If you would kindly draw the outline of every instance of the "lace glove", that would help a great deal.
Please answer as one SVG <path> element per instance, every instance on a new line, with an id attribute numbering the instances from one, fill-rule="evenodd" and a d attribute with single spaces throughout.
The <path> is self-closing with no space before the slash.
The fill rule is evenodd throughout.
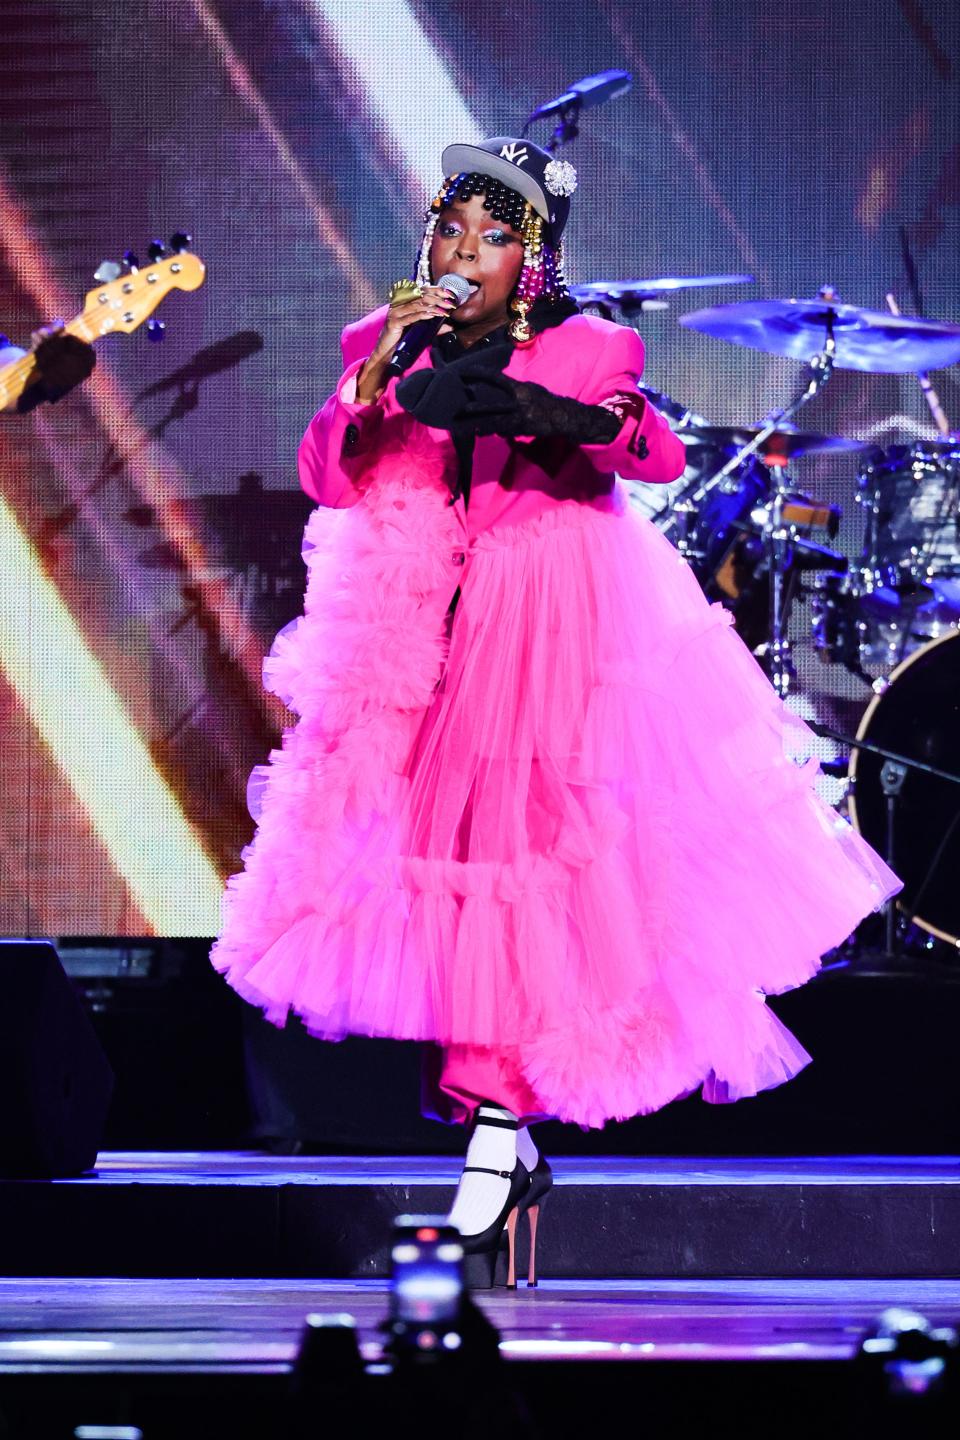
<path id="1" fill-rule="evenodd" d="M 502 374 L 477 375 L 467 366 L 462 373 L 462 379 L 470 394 L 457 419 L 478 435 L 531 436 L 542 438 L 562 438 L 577 444 L 609 444 L 621 429 L 622 418 L 600 405 L 585 404 L 570 397 L 559 396 L 536 383 L 519 381 Z"/>

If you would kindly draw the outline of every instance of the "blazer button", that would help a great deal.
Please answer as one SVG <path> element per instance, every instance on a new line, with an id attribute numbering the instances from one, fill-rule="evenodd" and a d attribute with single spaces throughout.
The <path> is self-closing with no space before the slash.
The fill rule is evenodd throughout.
<path id="1" fill-rule="evenodd" d="M 356 424 L 350 423 L 346 428 L 344 438 L 345 448 L 351 449 L 354 448 L 359 438 L 359 429 Z"/>
<path id="2" fill-rule="evenodd" d="M 465 563 L 465 552 L 459 552 L 454 555 L 454 563 L 461 566 Z"/>

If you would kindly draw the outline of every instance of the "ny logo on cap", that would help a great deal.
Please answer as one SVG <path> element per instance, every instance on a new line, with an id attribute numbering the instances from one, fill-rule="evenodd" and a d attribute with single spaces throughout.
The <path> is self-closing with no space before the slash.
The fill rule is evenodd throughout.
<path id="1" fill-rule="evenodd" d="M 527 148 L 514 141 L 502 147 L 500 153 L 501 157 L 518 166 L 522 165 L 529 157 Z"/>

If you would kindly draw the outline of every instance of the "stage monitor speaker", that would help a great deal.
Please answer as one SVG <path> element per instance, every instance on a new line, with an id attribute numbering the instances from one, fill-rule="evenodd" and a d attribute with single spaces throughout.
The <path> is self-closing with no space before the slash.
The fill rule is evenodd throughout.
<path id="1" fill-rule="evenodd" d="M 113 1088 L 113 1074 L 88 1015 L 61 964 L 54 945 L 48 941 L 0 940 L 0 1176 L 11 1178 L 61 1178 L 81 1174 L 95 1164 Z"/>

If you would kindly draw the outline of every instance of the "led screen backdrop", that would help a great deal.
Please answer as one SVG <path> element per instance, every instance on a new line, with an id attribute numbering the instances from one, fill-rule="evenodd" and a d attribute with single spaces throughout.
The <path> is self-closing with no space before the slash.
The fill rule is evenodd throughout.
<path id="1" fill-rule="evenodd" d="M 960 19 L 952 0 L 799 0 L 799 4 L 512 0 L 8 0 L 0 11 L 0 327 L 21 344 L 38 321 L 78 312 L 98 262 L 182 229 L 209 270 L 201 290 L 169 296 L 158 313 L 168 328 L 162 347 L 139 332 L 102 343 L 96 374 L 81 392 L 29 416 L 0 416 L 0 698 L 4 743 L 0 830 L 0 933 L 207 936 L 216 930 L 220 888 L 253 830 L 244 803 L 246 777 L 290 719 L 260 691 L 260 662 L 274 632 L 297 613 L 302 575 L 297 543 L 308 510 L 294 477 L 297 439 L 338 375 L 337 333 L 409 269 L 444 140 L 515 131 L 529 111 L 580 76 L 612 66 L 635 73 L 632 93 L 584 116 L 581 135 L 565 152 L 581 173 L 568 242 L 574 280 L 745 271 L 755 286 L 681 294 L 669 309 L 642 316 L 650 382 L 717 422 L 752 421 L 789 391 L 797 367 L 677 329 L 678 314 L 719 300 L 809 293 L 828 281 L 849 301 L 880 306 L 891 288 L 908 309 L 897 227 L 908 225 L 928 314 L 958 319 L 960 159 L 957 140 Z M 834 379 L 805 423 L 898 439 L 930 426 L 912 379 L 846 374 Z M 846 508 L 846 542 L 855 542 L 854 467 L 848 459 L 803 474 Z M 816 683 L 860 704 L 855 681 L 826 666 Z M 956 373 L 937 378 L 948 411 L 960 418 Z"/>

